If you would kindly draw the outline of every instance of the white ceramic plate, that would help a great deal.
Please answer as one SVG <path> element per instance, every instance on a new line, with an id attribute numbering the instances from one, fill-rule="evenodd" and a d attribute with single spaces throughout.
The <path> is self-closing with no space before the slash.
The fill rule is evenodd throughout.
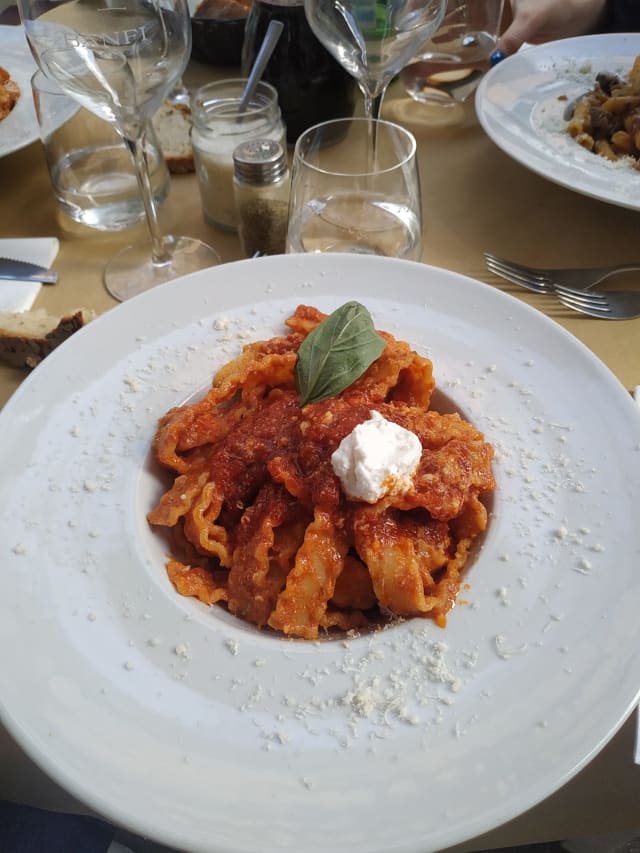
<path id="1" fill-rule="evenodd" d="M 438 850 L 490 829 L 529 808 L 567 781 L 606 743 L 636 704 L 640 683 L 639 560 L 640 418 L 628 393 L 588 350 L 553 322 L 514 298 L 457 274 L 406 261 L 326 254 L 281 256 L 222 265 L 158 288 L 104 314 L 64 343 L 24 382 L 0 415 L 0 542 L 3 577 L 0 618 L 2 720 L 24 749 L 56 781 L 103 815 L 140 833 L 188 851 L 344 853 L 414 853 Z M 469 585 L 445 630 L 418 619 L 352 641 L 295 642 L 255 631 L 223 612 L 177 596 L 164 574 L 163 545 L 144 520 L 161 487 L 147 457 L 158 416 L 209 385 L 213 371 L 249 341 L 283 332 L 282 320 L 301 302 L 329 310 L 354 297 L 370 307 L 376 323 L 432 357 L 440 391 L 482 429 L 495 447 L 497 488 L 488 536 L 467 577 Z"/>
<path id="2" fill-rule="evenodd" d="M 488 135 L 504 152 L 523 165 L 553 182 L 591 197 L 633 209 L 640 209 L 640 173 L 627 162 L 612 163 L 586 150 L 567 135 L 563 112 L 568 102 L 592 88 L 598 71 L 609 71 L 626 75 L 640 51 L 640 32 L 626 35 L 596 35 L 563 40 L 525 49 L 497 65 L 483 78 L 476 94 L 476 110 L 480 123 Z"/>
<path id="3" fill-rule="evenodd" d="M 31 78 L 37 67 L 29 50 L 23 28 L 19 26 L 8 26 L 0 25 L 0 63 L 10 74 L 20 87 L 21 95 L 13 110 L 4 120 L 0 121 L 0 157 L 12 153 L 30 144 L 39 138 L 39 130 L 33 100 L 31 85 Z"/>

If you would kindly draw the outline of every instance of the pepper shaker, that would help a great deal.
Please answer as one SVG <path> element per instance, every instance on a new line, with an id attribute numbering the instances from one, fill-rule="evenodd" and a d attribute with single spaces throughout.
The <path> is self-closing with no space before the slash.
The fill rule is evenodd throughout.
<path id="1" fill-rule="evenodd" d="M 285 149 L 278 141 L 264 138 L 247 141 L 237 146 L 233 152 L 234 170 L 234 192 L 239 221 L 239 235 L 244 255 L 251 258 L 258 253 L 268 255 L 285 253 L 288 217 L 290 178 Z"/>

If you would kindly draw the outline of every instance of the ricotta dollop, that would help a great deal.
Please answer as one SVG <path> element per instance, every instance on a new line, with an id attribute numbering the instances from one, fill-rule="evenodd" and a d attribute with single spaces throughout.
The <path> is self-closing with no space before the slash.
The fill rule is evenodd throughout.
<path id="1" fill-rule="evenodd" d="M 421 442 L 414 433 L 384 418 L 379 412 L 372 410 L 369 419 L 357 425 L 342 441 L 331 457 L 333 470 L 340 480 L 344 492 L 350 499 L 375 503 L 387 494 L 407 491 L 412 486 L 412 478 L 418 466 L 422 451 Z"/>

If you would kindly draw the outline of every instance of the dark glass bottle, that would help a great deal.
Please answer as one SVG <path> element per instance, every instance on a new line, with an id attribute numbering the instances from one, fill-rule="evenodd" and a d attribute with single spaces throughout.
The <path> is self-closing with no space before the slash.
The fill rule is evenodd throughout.
<path id="1" fill-rule="evenodd" d="M 355 104 L 356 83 L 314 35 L 307 21 L 302 0 L 254 0 L 246 25 L 242 59 L 243 75 L 247 75 L 264 38 L 268 24 L 273 19 L 282 21 L 284 28 L 262 77 L 264 81 L 272 84 L 278 92 L 280 106 L 287 133 L 287 142 L 293 146 L 301 133 L 309 127 L 323 121 L 352 116 Z"/>

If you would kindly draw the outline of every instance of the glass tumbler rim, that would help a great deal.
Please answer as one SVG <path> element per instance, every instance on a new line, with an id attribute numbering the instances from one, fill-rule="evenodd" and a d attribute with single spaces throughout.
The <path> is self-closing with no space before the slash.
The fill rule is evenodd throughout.
<path id="1" fill-rule="evenodd" d="M 56 80 L 50 77 L 38 66 L 32 73 L 30 80 L 32 88 L 40 90 L 52 95 L 62 95 L 68 97 L 60 87 Z"/>
<path id="2" fill-rule="evenodd" d="M 356 116 L 333 119 L 315 124 L 306 129 L 298 138 L 295 144 L 293 155 L 294 164 L 303 164 L 305 168 L 318 174 L 329 175 L 340 177 L 359 177 L 367 175 L 381 175 L 392 172 L 403 167 L 415 158 L 417 150 L 417 141 L 415 135 L 406 128 L 399 124 L 385 119 L 369 119 L 365 117 Z M 305 157 L 302 150 L 306 138 L 320 129 L 342 124 L 351 125 L 358 123 L 362 125 L 371 124 L 395 131 L 407 141 L 408 147 L 404 154 L 392 165 L 381 168 L 364 168 L 360 171 L 341 171 L 337 169 L 328 169 L 308 161 Z M 317 150 L 317 148 L 310 148 L 309 150 Z"/>

